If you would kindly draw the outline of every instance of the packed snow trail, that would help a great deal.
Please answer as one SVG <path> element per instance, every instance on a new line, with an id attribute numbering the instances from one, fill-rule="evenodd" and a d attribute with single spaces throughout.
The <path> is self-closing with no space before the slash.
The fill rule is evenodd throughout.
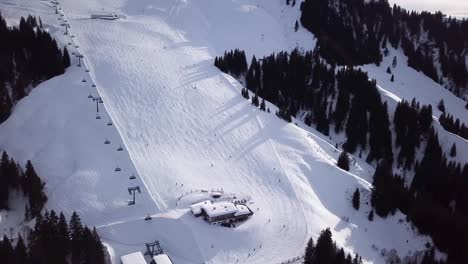
<path id="1" fill-rule="evenodd" d="M 85 0 L 78 1 L 65 0 L 61 4 L 91 75 L 83 85 L 84 68 L 73 67 L 66 73 L 39 86 L 17 106 L 11 118 L 0 127 L 3 138 L 0 145 L 22 161 L 33 159 L 52 190 L 48 207 L 69 212 L 77 209 L 86 224 L 97 225 L 114 263 L 118 263 L 121 255 L 144 249 L 144 243 L 158 239 L 177 264 L 205 263 L 278 263 L 302 254 L 310 236 L 316 237 L 323 228 L 330 227 L 338 244 L 351 252 L 358 252 L 367 262 L 382 263 L 381 255 L 370 247 L 395 248 L 403 255 L 409 250 L 421 250 L 428 239 L 414 234 L 408 225 L 397 223 L 403 216 L 399 214 L 386 220 L 378 218 L 372 223 L 367 221 L 368 206 L 363 204 L 360 211 L 353 210 L 349 200 L 356 187 L 361 189 L 363 197 L 367 196 L 370 185 L 366 168 L 355 167 L 348 173 L 337 168 L 335 164 L 338 154 L 326 138 L 313 129 L 304 129 L 278 119 L 275 115 L 260 111 L 240 96 L 240 84 L 212 66 L 214 57 L 231 48 L 244 48 L 248 55 L 260 56 L 283 50 L 290 50 L 297 46 L 308 49 L 313 46 L 312 35 L 302 29 L 296 33 L 291 29 L 299 15 L 299 3 L 293 8 L 284 5 L 284 1 L 259 0 L 217 1 L 199 0 L 169 1 Z M 235 228 L 213 226 L 193 217 L 187 209 L 176 209 L 176 200 L 186 191 L 201 189 L 223 188 L 226 192 L 252 196 L 254 217 Z M 103 113 L 100 121 L 95 119 L 95 105 L 86 95 L 97 92 L 89 87 L 91 79 L 95 82 L 109 114 Z M 66 43 L 54 11 L 40 11 L 47 26 Z M 135 206 L 128 206 L 127 188 L 137 184 L 143 189 Z M 98 10 L 117 14 L 123 19 L 111 21 L 87 19 Z M 134 183 L 127 178 L 133 171 L 140 176 Z M 147 212 L 156 216 L 150 221 L 142 220 Z M 120 144 L 129 151 L 119 152 L 114 150 Z M 114 148 L 110 149 L 103 142 L 108 137 Z M 23 6 L 34 5 L 26 0 L 17 0 Z M 108 128 L 105 124 L 111 116 L 114 126 Z M 123 172 L 113 172 L 118 164 Z M 268 103 L 273 113 L 276 109 Z"/>

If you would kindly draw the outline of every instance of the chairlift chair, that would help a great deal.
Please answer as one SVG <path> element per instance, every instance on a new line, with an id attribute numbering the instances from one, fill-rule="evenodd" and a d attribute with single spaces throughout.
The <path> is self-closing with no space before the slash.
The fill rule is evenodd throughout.
<path id="1" fill-rule="evenodd" d="M 102 97 L 101 99 L 100 97 L 98 102 L 102 104 L 103 102 Z"/>
<path id="2" fill-rule="evenodd" d="M 90 99 L 94 98 L 93 97 L 91 93 L 88 95 L 89 100 Z"/>
<path id="3" fill-rule="evenodd" d="M 153 219 L 152 218 L 149 213 L 144 219 L 146 221 Z"/>
<path id="4" fill-rule="evenodd" d="M 116 167 L 115 170 L 115 172 L 120 172 L 121 170 L 121 168 L 120 167 Z"/>
<path id="5" fill-rule="evenodd" d="M 123 151 L 123 150 L 122 146 L 119 146 L 117 150 L 118 151 Z"/>
<path id="6" fill-rule="evenodd" d="M 100 119 L 102 118 L 98 115 L 97 114 L 96 119 Z"/>
<path id="7" fill-rule="evenodd" d="M 87 74 L 89 71 L 89 69 L 86 69 Z"/>
<path id="8" fill-rule="evenodd" d="M 82 82 L 86 82 L 86 79 L 84 78 L 83 77 Z"/>
<path id="9" fill-rule="evenodd" d="M 97 86 L 93 83 L 92 86 L 94 88 Z"/>
<path id="10" fill-rule="evenodd" d="M 129 200 L 128 205 L 134 205 L 136 203 L 134 201 L 130 201 Z"/>
<path id="11" fill-rule="evenodd" d="M 112 122 L 110 120 L 107 124 L 107 126 L 112 126 Z"/>
<path id="12" fill-rule="evenodd" d="M 110 144 L 110 141 L 107 139 L 106 139 L 104 144 Z"/>
<path id="13" fill-rule="evenodd" d="M 136 178 L 136 177 L 133 173 L 129 178 L 131 180 L 137 179 Z"/>

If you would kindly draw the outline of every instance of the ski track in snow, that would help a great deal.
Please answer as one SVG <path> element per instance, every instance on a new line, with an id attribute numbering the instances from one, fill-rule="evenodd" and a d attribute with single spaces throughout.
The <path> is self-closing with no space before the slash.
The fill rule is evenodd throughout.
<path id="1" fill-rule="evenodd" d="M 299 3 L 293 8 L 285 6 L 283 0 L 166 0 L 156 1 L 104 0 L 60 1 L 75 38 L 64 36 L 53 8 L 39 1 L 18 0 L 13 4 L 0 0 L 2 11 L 11 25 L 33 10 L 41 17 L 46 27 L 64 44 L 72 41 L 84 55 L 85 67 L 72 66 L 66 73 L 41 84 L 16 106 L 13 114 L 0 128 L 0 146 L 21 162 L 32 159 L 40 175 L 46 179 L 49 198 L 47 208 L 64 211 L 68 216 L 76 209 L 87 225 L 95 225 L 109 250 L 113 263 L 119 263 L 120 255 L 144 250 L 144 243 L 158 239 L 175 263 L 276 263 L 302 255 L 309 236 L 316 238 L 322 229 L 330 227 L 338 244 L 350 252 L 358 252 L 369 263 L 382 263 L 380 253 L 371 249 L 371 244 L 387 249 L 396 248 L 400 254 L 422 249 L 428 238 L 414 233 L 408 225 L 398 223 L 404 216 L 399 213 L 385 220 L 376 217 L 375 222 L 367 222 L 370 207 L 364 203 L 371 185 L 370 166 L 358 159 L 350 174 L 334 166 L 339 153 L 325 136 L 297 121 L 298 127 L 257 109 L 240 96 L 241 85 L 231 77 L 220 72 L 212 65 L 214 57 L 234 48 L 244 49 L 249 58 L 295 48 L 310 49 L 314 44 L 313 36 L 301 28 L 297 33 L 292 29 L 299 16 Z M 222 188 L 227 192 L 252 196 L 254 217 L 234 228 L 213 227 L 192 216 L 189 210 L 175 206 L 178 197 L 186 191 L 201 189 Z M 413 96 L 399 86 L 385 82 L 384 66 L 375 68 L 371 65 L 363 67 L 378 81 L 391 109 L 399 99 Z M 460 110 L 463 105 L 449 94 L 443 93 L 449 111 L 457 117 L 465 116 Z M 95 12 L 117 12 L 123 19 L 112 21 L 87 19 Z M 352 209 L 349 201 L 354 188 L 360 188 L 363 199 L 360 212 Z M 95 103 L 86 97 L 91 93 L 104 99 L 100 120 L 95 119 Z M 139 185 L 143 192 L 136 195 L 136 204 L 129 207 L 127 187 Z M 426 93 L 421 102 L 436 103 L 438 94 Z M 441 131 L 441 141 L 450 142 L 454 136 Z M 420 77 L 434 92 L 443 89 Z M 459 159 L 467 158 L 466 148 L 459 147 Z M 413 77 L 402 73 L 395 76 L 405 82 Z M 148 212 L 154 217 L 150 222 L 142 220 Z M 136 181 L 127 179 L 133 172 L 137 177 Z M 123 152 L 115 151 L 119 145 L 125 146 Z M 103 143 L 106 137 L 112 142 L 109 146 Z M 116 166 L 122 167 L 122 172 L 113 172 Z M 105 126 L 110 119 L 114 126 Z M 268 103 L 273 114 L 275 107 Z M 90 87 L 93 81 L 98 88 Z M 419 91 L 414 93 L 419 100 Z"/>

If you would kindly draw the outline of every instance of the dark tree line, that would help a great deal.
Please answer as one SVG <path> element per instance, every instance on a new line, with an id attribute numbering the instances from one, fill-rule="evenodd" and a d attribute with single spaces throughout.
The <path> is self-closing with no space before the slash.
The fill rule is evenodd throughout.
<path id="1" fill-rule="evenodd" d="M 385 160 L 379 163 L 375 172 L 371 200 L 377 214 L 383 217 L 394 213 L 398 208 L 416 226 L 421 233 L 430 235 L 438 248 L 447 253 L 447 263 L 466 263 L 468 259 L 468 228 L 466 224 L 468 220 L 468 195 L 466 191 L 468 187 L 468 164 L 461 164 L 448 160 L 441 147 L 436 133 L 431 128 L 422 160 L 415 165 L 415 174 L 410 186 L 406 186 L 403 178 L 393 173 L 391 167 Z"/>
<path id="2" fill-rule="evenodd" d="M 47 197 L 44 191 L 45 184 L 36 173 L 31 161 L 28 161 L 24 169 L 5 152 L 3 152 L 0 163 L 0 209 L 9 209 L 9 200 L 10 192 L 14 190 L 21 191 L 28 200 L 28 203 L 25 210 L 25 217 L 27 221 L 39 215 L 47 200 Z"/>
<path id="3" fill-rule="evenodd" d="M 257 106 L 261 96 L 279 107 L 277 115 L 288 121 L 299 112 L 304 113 L 305 124 L 313 126 L 326 136 L 332 128 L 336 133 L 345 132 L 346 140 L 343 146 L 344 152 L 355 153 L 367 150 L 367 162 L 378 161 L 374 177 L 371 202 L 374 209 L 369 212 L 368 218 L 372 222 L 375 213 L 382 217 L 395 213 L 397 209 L 404 213 L 420 232 L 430 235 L 438 248 L 449 254 L 448 263 L 467 263 L 468 257 L 462 247 L 468 248 L 468 228 L 461 223 L 468 220 L 468 166 L 448 161 L 442 151 L 436 135 L 432 127 L 432 109 L 430 105 L 420 105 L 416 100 L 400 102 L 396 107 L 394 117 L 395 149 L 392 145 L 392 134 L 386 102 L 383 103 L 374 81 L 369 79 L 366 73 L 351 67 L 344 67 L 338 70 L 323 63 L 317 50 L 301 54 L 296 50 L 290 53 L 282 52 L 266 57 L 259 61 L 254 56 L 245 76 L 246 86 L 242 91 L 243 96 L 249 100 L 249 89 L 252 94 L 252 103 Z M 393 148 L 397 151 L 397 166 L 409 171 L 414 168 L 415 174 L 410 186 L 406 186 L 406 179 L 393 173 Z M 423 140 L 426 144 L 423 159 L 419 162 L 415 156 Z M 338 161 L 340 168 L 349 169 L 347 157 L 343 153 Z M 357 207 L 356 197 L 353 204 Z"/>
<path id="4" fill-rule="evenodd" d="M 439 121 L 442 127 L 446 130 L 463 138 L 467 140 L 468 140 L 468 127 L 457 118 L 454 120 L 453 116 L 449 114 L 442 113 L 439 119 Z"/>
<path id="5" fill-rule="evenodd" d="M 63 264 L 67 263 L 74 264 L 106 264 L 104 247 L 101 242 L 100 238 L 95 229 L 91 229 L 82 225 L 80 218 L 76 212 L 73 213 L 69 223 L 62 213 L 58 216 L 53 210 L 49 212 L 47 210 L 44 215 L 39 214 L 36 219 L 36 224 L 25 240 L 20 235 L 15 244 L 5 235 L 0 242 L 0 262 L 6 264 Z"/>
<path id="6" fill-rule="evenodd" d="M 430 129 L 432 124 L 432 109 L 431 105 L 424 105 L 421 107 L 414 98 L 411 103 L 404 100 L 399 102 L 395 110 L 394 117 L 395 143 L 396 147 L 401 149 L 399 153 L 398 152 L 397 164 L 405 169 L 410 170 L 415 161 L 416 152 L 419 147 L 423 135 L 426 135 Z"/>
<path id="7" fill-rule="evenodd" d="M 247 71 L 247 64 L 245 52 L 237 49 L 224 53 L 224 56 L 215 58 L 215 66 L 225 73 L 230 74 L 236 77 L 241 77 L 239 76 Z"/>
<path id="8" fill-rule="evenodd" d="M 329 228 L 323 230 L 317 240 L 316 245 L 311 237 L 305 249 L 304 264 L 362 264 L 361 258 L 357 253 L 353 258 L 349 253 L 347 254 L 345 253 L 343 248 L 338 248 L 333 240 L 331 232 Z"/>
<path id="9" fill-rule="evenodd" d="M 358 148 L 369 149 L 368 162 L 385 158 L 391 161 L 393 159 L 390 124 L 386 102 L 382 102 L 375 80 L 370 80 L 367 74 L 359 69 L 348 67 L 338 70 L 325 64 L 321 59 L 317 49 L 313 51 L 302 53 L 295 49 L 290 53 L 282 52 L 265 57 L 258 61 L 254 55 L 246 73 L 240 72 L 237 76 L 245 74 L 245 82 L 247 90 L 243 90 L 242 95 L 249 100 L 248 89 L 253 93 L 252 103 L 258 107 L 259 97 L 276 105 L 279 109 L 276 114 L 291 123 L 291 116 L 295 116 L 301 111 L 307 113 L 304 122 L 310 126 L 314 125 L 319 132 L 328 135 L 331 127 L 334 123 L 335 132 L 346 131 L 347 140 L 343 147 L 347 152 L 355 153 Z M 215 65 L 219 67 L 220 61 L 230 61 L 222 56 L 215 61 Z M 227 74 L 235 71 L 221 66 L 220 70 Z M 237 55 L 241 57 L 246 54 L 238 50 Z M 233 61 L 244 62 L 245 58 L 239 58 Z M 239 70 L 241 66 L 236 66 Z"/>
<path id="10" fill-rule="evenodd" d="M 355 0 L 351 1 L 341 0 L 336 1 L 326 0 L 305 0 L 301 5 L 301 24 L 315 35 L 321 56 L 331 64 L 350 65 L 359 65 L 371 63 L 381 64 L 382 56 L 388 54 L 387 44 L 396 48 L 401 47 L 408 58 L 408 65 L 423 73 L 437 82 L 444 78 L 449 80 L 448 86 L 458 95 L 462 94 L 458 90 L 465 88 L 468 83 L 468 71 L 465 59 L 468 42 L 468 19 L 458 20 L 454 18 L 448 18 L 439 12 L 434 14 L 427 12 L 410 12 L 395 5 L 392 8 L 386 0 L 376 1 Z M 441 76 L 438 75 L 435 60 L 440 63 Z M 427 33 L 427 40 L 424 34 Z"/>
<path id="11" fill-rule="evenodd" d="M 6 120 L 11 113 L 11 108 L 17 101 L 26 96 L 31 87 L 38 85 L 41 82 L 63 73 L 70 64 L 70 60 L 68 52 L 65 47 L 63 51 L 57 46 L 56 41 L 52 38 L 48 32 L 42 28 L 42 22 L 35 17 L 31 16 L 20 19 L 19 27 L 8 27 L 5 20 L 0 13 L 0 117 L 0 123 Z"/>

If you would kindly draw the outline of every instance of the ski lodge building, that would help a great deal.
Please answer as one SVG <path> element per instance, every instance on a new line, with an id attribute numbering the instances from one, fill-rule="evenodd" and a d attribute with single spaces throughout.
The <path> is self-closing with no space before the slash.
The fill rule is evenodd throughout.
<path id="1" fill-rule="evenodd" d="M 153 257 L 153 261 L 152 264 L 173 264 L 173 263 L 168 255 L 164 254 L 160 254 Z"/>
<path id="2" fill-rule="evenodd" d="M 121 257 L 121 264 L 147 264 L 143 255 L 141 252 L 135 252 L 130 254 L 122 256 Z"/>
<path id="3" fill-rule="evenodd" d="M 213 203 L 209 200 L 207 200 L 202 202 L 191 205 L 191 210 L 195 217 L 203 217 L 205 221 L 209 222 L 211 224 L 228 224 L 246 220 L 249 216 L 254 215 L 250 208 L 245 205 L 241 204 L 236 204 L 229 202 L 221 202 Z"/>

